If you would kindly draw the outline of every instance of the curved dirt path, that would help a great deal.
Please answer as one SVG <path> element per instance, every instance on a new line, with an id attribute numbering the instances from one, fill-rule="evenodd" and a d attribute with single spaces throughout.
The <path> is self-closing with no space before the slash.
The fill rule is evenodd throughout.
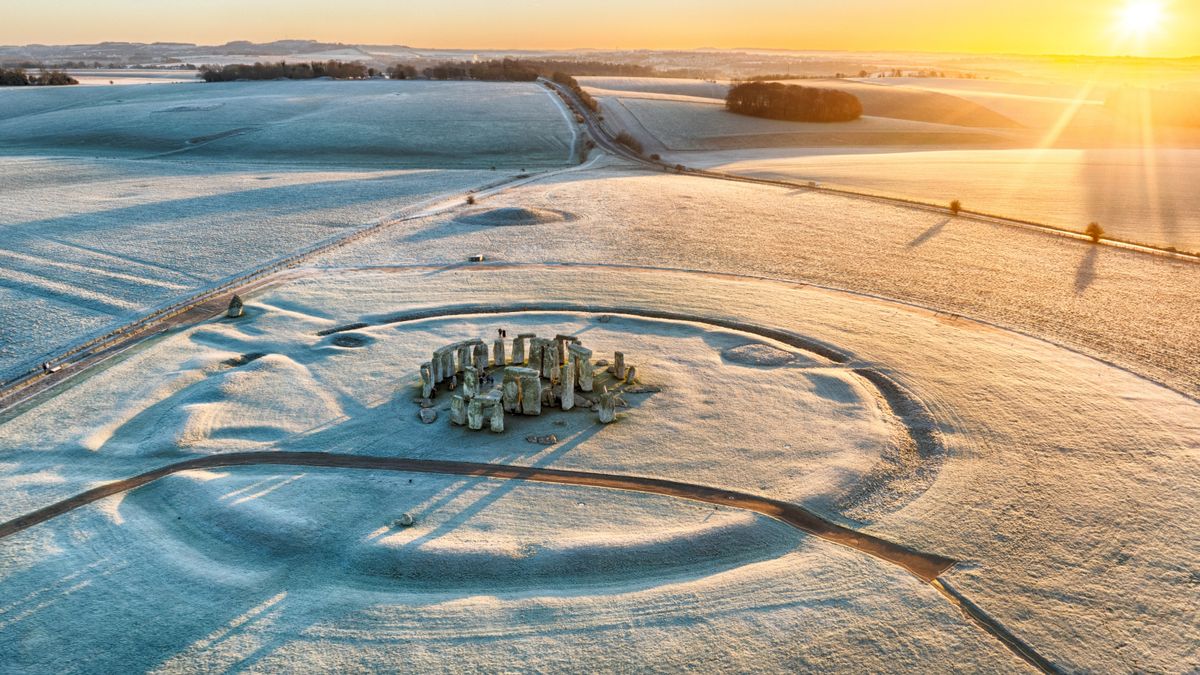
<path id="1" fill-rule="evenodd" d="M 4 523 L 0 525 L 0 540 L 103 498 L 132 490 L 181 471 L 252 465 L 306 466 L 459 475 L 596 487 L 650 493 L 730 506 L 763 514 L 820 538 L 863 552 L 901 567 L 929 583 L 956 563 L 953 559 L 923 552 L 836 524 L 798 505 L 740 492 L 656 478 L 510 465 L 310 452 L 272 451 L 235 453 L 206 456 L 178 462 L 131 477 L 105 484 Z"/>
<path id="2" fill-rule="evenodd" d="M 445 474 L 540 482 L 642 492 L 729 506 L 763 514 L 814 536 L 856 550 L 901 567 L 931 585 L 969 619 L 1039 671 L 1048 674 L 1062 671 L 938 576 L 957 564 L 953 559 L 920 551 L 836 524 L 798 505 L 741 492 L 656 478 L 521 466 L 313 452 L 248 452 L 200 457 L 175 463 L 128 478 L 105 484 L 7 522 L 0 524 L 0 540 L 107 497 L 133 490 L 162 478 L 187 470 L 260 465 L 297 466 Z"/>

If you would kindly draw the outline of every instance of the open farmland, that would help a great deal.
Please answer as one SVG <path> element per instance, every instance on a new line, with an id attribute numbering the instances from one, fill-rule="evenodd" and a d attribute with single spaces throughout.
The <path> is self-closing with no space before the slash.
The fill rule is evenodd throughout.
<path id="1" fill-rule="evenodd" d="M 97 334 L 147 311 L 322 241 L 391 220 L 470 189 L 510 179 L 521 172 L 571 165 L 574 134 L 554 100 L 533 85 L 484 85 L 470 83 L 338 82 L 317 81 L 112 87 L 0 92 L 0 122 L 0 181 L 6 188 L 0 207 L 0 301 L 7 310 L 0 331 L 0 380 L 7 379 L 85 336 Z"/>
<path id="2" fill-rule="evenodd" d="M 0 290 L 0 375 L 156 308 L 305 249 L 304 258 L 224 287 L 214 300 L 81 355 L 66 369 L 38 374 L 0 403 L 0 671 L 253 671 L 1142 672 L 1200 671 L 1200 628 L 1194 619 L 1200 540 L 1193 516 L 1200 508 L 1200 264 L 1187 258 L 889 201 L 812 189 L 807 180 L 920 197 L 926 191 L 1016 216 L 1038 210 L 1068 221 L 1098 210 L 1106 222 L 1132 220 L 1156 237 L 1191 240 L 1186 180 L 1197 167 L 1188 149 L 1138 155 L 1163 171 L 1151 194 L 1129 150 L 1028 149 L 1040 129 L 1022 128 L 978 99 L 890 84 L 858 83 L 894 109 L 842 125 L 795 124 L 728 114 L 706 82 L 590 78 L 604 115 L 567 111 L 548 86 L 464 82 L 281 82 L 74 88 L 82 94 L 17 92 L 0 128 L 17 145 L 1 159 Z M 797 180 L 792 187 L 700 174 L 643 159 L 612 137 L 628 132 L 668 162 Z"/>
<path id="3" fill-rule="evenodd" d="M 341 82 L 317 80 L 289 82 L 246 82 L 135 87 L 85 87 L 0 92 L 0 146 L 5 154 L 43 154 L 137 158 L 160 156 L 215 161 L 236 161 L 383 168 L 486 168 L 492 165 L 520 168 L 558 167 L 572 160 L 572 139 L 557 105 L 543 89 L 527 84 L 442 83 L 381 81 Z"/>

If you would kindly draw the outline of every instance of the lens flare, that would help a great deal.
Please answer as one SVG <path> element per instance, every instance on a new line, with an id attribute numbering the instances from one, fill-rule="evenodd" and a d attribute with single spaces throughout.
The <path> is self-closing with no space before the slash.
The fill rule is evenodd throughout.
<path id="1" fill-rule="evenodd" d="M 1133 0 L 1125 5 L 1120 11 L 1118 23 L 1121 31 L 1128 35 L 1142 36 L 1155 31 L 1161 26 L 1165 18 L 1165 11 L 1162 3 L 1154 0 Z"/>

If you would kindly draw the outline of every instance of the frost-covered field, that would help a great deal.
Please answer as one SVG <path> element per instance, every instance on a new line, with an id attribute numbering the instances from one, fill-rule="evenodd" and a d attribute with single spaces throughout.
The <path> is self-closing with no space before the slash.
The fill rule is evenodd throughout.
<path id="1" fill-rule="evenodd" d="M 418 204 L 511 177 L 523 171 L 571 164 L 575 134 L 555 101 L 538 86 L 508 84 L 314 81 L 52 89 L 0 93 L 0 178 L 5 198 L 0 203 L 0 304 L 6 311 L 0 325 L 0 381 L 8 378 L 79 340 L 219 281 L 347 231 L 402 216 Z"/>
<path id="2" fill-rule="evenodd" d="M 417 171 L 311 170 L 275 165 L 212 164 L 175 161 L 100 160 L 28 157 L 0 159 L 0 181 L 6 185 L 6 199 L 0 202 L 0 305 L 6 309 L 0 327 L 0 379 L 6 379 L 88 335 L 105 330 L 221 280 L 347 231 L 401 215 L 421 202 L 499 179 L 502 172 L 442 170 Z"/>
<path id="3" fill-rule="evenodd" d="M 737 333 L 690 324 L 550 314 L 379 325 L 388 314 L 421 306 L 563 300 L 732 319 L 787 329 L 850 352 L 854 361 L 889 372 L 934 408 L 947 450 L 933 481 L 863 526 L 875 534 L 964 561 L 943 578 L 1066 670 L 1188 670 L 1197 667 L 1196 627 L 1189 617 L 1199 543 L 1188 523 L 1199 502 L 1200 404 L 1128 372 L 1032 338 L 898 304 L 794 284 L 642 269 L 532 268 L 319 272 L 253 297 L 247 321 L 213 321 L 146 345 L 83 383 L 4 423 L 5 511 L 22 511 L 93 483 L 198 453 L 257 447 L 575 467 L 727 485 L 798 500 L 836 518 L 836 502 L 812 496 L 838 489 L 829 468 L 854 482 L 854 455 L 869 460 L 878 447 L 851 440 L 877 424 L 852 389 L 808 385 L 819 369 L 745 367 L 722 356 Z M 38 672 L 72 662 L 58 650 L 37 648 L 51 626 L 87 645 L 123 633 L 119 656 L 184 669 L 249 659 L 264 668 L 303 655 L 326 654 L 323 668 L 444 666 L 494 668 L 516 657 L 545 669 L 591 658 L 597 663 L 773 670 L 805 666 L 841 669 L 1020 670 L 1020 663 L 918 580 L 865 557 L 737 513 L 600 490 L 524 487 L 482 479 L 408 479 L 402 474 L 273 468 L 186 474 L 35 527 L 6 541 L 5 604 L 19 609 L 0 639 L 6 658 Z M 597 428 L 584 411 L 560 427 L 551 416 L 503 437 L 414 423 L 413 372 L 427 345 L 488 332 L 496 327 L 575 330 L 603 351 L 621 343 L 645 380 L 666 384 L 613 427 Z M 153 637 L 139 629 L 168 597 L 194 597 L 197 609 L 156 623 Z M 316 329 L 365 321 L 362 348 L 338 348 Z M 252 349 L 275 354 L 231 370 L 219 360 Z M 415 512 L 420 528 L 404 534 L 386 527 L 400 510 Z M 557 428 L 561 442 L 543 450 L 521 436 Z M 83 587 L 66 596 L 53 590 L 70 573 Z M 717 635 L 721 647 L 697 652 L 694 646 Z M 93 607 L 106 607 L 107 624 L 95 627 Z M 429 569 L 464 570 L 420 582 Z M 489 649 L 500 632 L 515 639 Z"/>
<path id="4" fill-rule="evenodd" d="M 0 146 L 5 154 L 68 154 L 74 156 L 142 157 L 168 155 L 192 159 L 231 160 L 328 166 L 345 165 L 379 168 L 531 168 L 561 166 L 572 161 L 572 137 L 557 103 L 543 88 L 530 84 L 392 81 L 343 82 L 318 80 L 287 82 L 245 82 L 134 87 L 63 87 L 0 93 Z"/>
<path id="5" fill-rule="evenodd" d="M 481 207 L 566 208 L 576 220 L 531 227 L 483 227 L 460 223 L 454 215 L 433 219 L 425 226 L 374 237 L 322 258 L 330 266 L 460 262 L 463 249 L 485 253 L 492 261 L 622 263 L 769 276 L 853 289 L 985 320 L 1082 349 L 1200 396 L 1200 282 L 1200 266 L 1107 248 L 1023 230 L 818 193 L 612 168 L 549 179 L 480 202 Z"/>
<path id="6" fill-rule="evenodd" d="M 1133 130 L 1115 120 L 1103 107 L 1104 90 L 1006 82 L 906 78 L 862 81 L 819 81 L 820 86 L 840 87 L 862 97 L 868 116 L 843 124 L 806 124 L 737 116 L 720 108 L 725 83 L 647 78 L 583 78 L 586 84 L 596 87 L 611 123 L 635 134 L 647 149 L 675 163 L 753 176 L 819 182 L 895 196 L 942 203 L 959 198 L 968 208 L 1079 230 L 1096 220 L 1112 235 L 1125 239 L 1193 251 L 1200 250 L 1200 218 L 1192 207 L 1193 185 L 1200 181 L 1200 152 L 1195 135 L 1180 129 Z M 940 114 L 945 99 L 919 100 L 920 93 L 957 100 L 947 111 L 967 102 L 1022 125 L 986 128 L 986 119 L 974 123 L 975 112 Z M 710 106 L 679 96 L 710 96 Z M 895 120 L 877 115 L 905 116 Z"/>
<path id="7" fill-rule="evenodd" d="M 1200 497 L 1200 265 L 836 195 L 647 171 L 607 159 L 463 202 L 463 190 L 518 173 L 516 162 L 451 171 L 485 136 L 422 170 L 333 162 L 328 166 L 272 161 L 249 133 L 212 142 L 247 141 L 220 163 L 188 151 L 154 159 L 126 153 L 110 119 L 96 158 L 23 155 L 0 160 L 7 198 L 0 206 L 0 295 L 0 343 L 23 359 L 246 268 L 349 229 L 391 219 L 434 201 L 454 207 L 393 225 L 318 257 L 250 294 L 244 319 L 213 319 L 155 336 L 0 416 L 0 523 L 105 483 L 190 458 L 286 451 L 494 463 L 669 479 L 786 500 L 874 536 L 960 561 L 940 578 L 1065 672 L 1189 672 L 1200 670 L 1200 627 L 1195 623 Z M 1027 672 L 1028 666 L 923 580 L 875 557 L 736 508 L 609 489 L 358 469 L 255 466 L 182 472 L 0 538 L 0 671 L 256 670 L 579 670 Z M 495 334 L 576 334 L 603 359 L 620 349 L 654 391 L 630 395 L 616 425 L 600 425 L 588 409 L 509 418 L 502 436 L 449 426 L 444 394 L 433 425 L 418 422 L 417 371 L 435 346 Z M 569 303 L 574 307 L 396 322 L 397 314 L 452 306 Z M 754 326 L 780 330 L 846 354 L 845 362 L 753 333 Z M 529 121 L 530 133 L 575 137 L 545 92 L 528 87 L 557 117 Z M 907 413 L 863 372 L 882 374 L 923 406 Z M 184 128 L 153 127 L 153 144 L 182 139 Z M 403 512 L 416 516 L 411 530 L 390 525 Z M 637 316 L 667 310 L 688 319 Z M 642 98 L 640 104 L 696 105 Z M 555 434 L 549 446 L 525 439 Z"/>
<path id="8" fill-rule="evenodd" d="M 1078 230 L 1097 220 L 1113 237 L 1200 252 L 1200 215 L 1195 208 L 1195 186 L 1200 179 L 1200 149 L 1057 149 L 1035 150 L 1007 149 L 937 150 L 885 152 L 861 147 L 857 152 L 774 150 L 681 154 L 675 159 L 693 166 L 752 176 L 825 183 L 884 194 L 946 203 L 957 198 L 968 208 Z"/>

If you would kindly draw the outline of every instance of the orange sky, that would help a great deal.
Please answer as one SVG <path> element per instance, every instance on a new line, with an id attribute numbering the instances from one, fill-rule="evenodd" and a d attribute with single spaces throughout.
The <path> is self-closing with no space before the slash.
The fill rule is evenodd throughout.
<path id="1" fill-rule="evenodd" d="M 221 43 L 236 39 L 266 41 L 283 38 L 454 48 L 553 49 L 574 47 L 685 49 L 698 47 L 969 52 L 995 53 L 1184 56 L 1200 53 L 1200 0 L 1161 0 L 1167 18 L 1158 29 L 1141 36 L 1121 35 L 1118 17 L 1127 0 L 602 0 L 598 2 L 526 0 L 460 0 L 434 3 L 421 0 L 222 0 L 55 0 L 49 3 L 11 3 L 0 23 L 0 44 L 99 42 L 105 40 Z"/>

